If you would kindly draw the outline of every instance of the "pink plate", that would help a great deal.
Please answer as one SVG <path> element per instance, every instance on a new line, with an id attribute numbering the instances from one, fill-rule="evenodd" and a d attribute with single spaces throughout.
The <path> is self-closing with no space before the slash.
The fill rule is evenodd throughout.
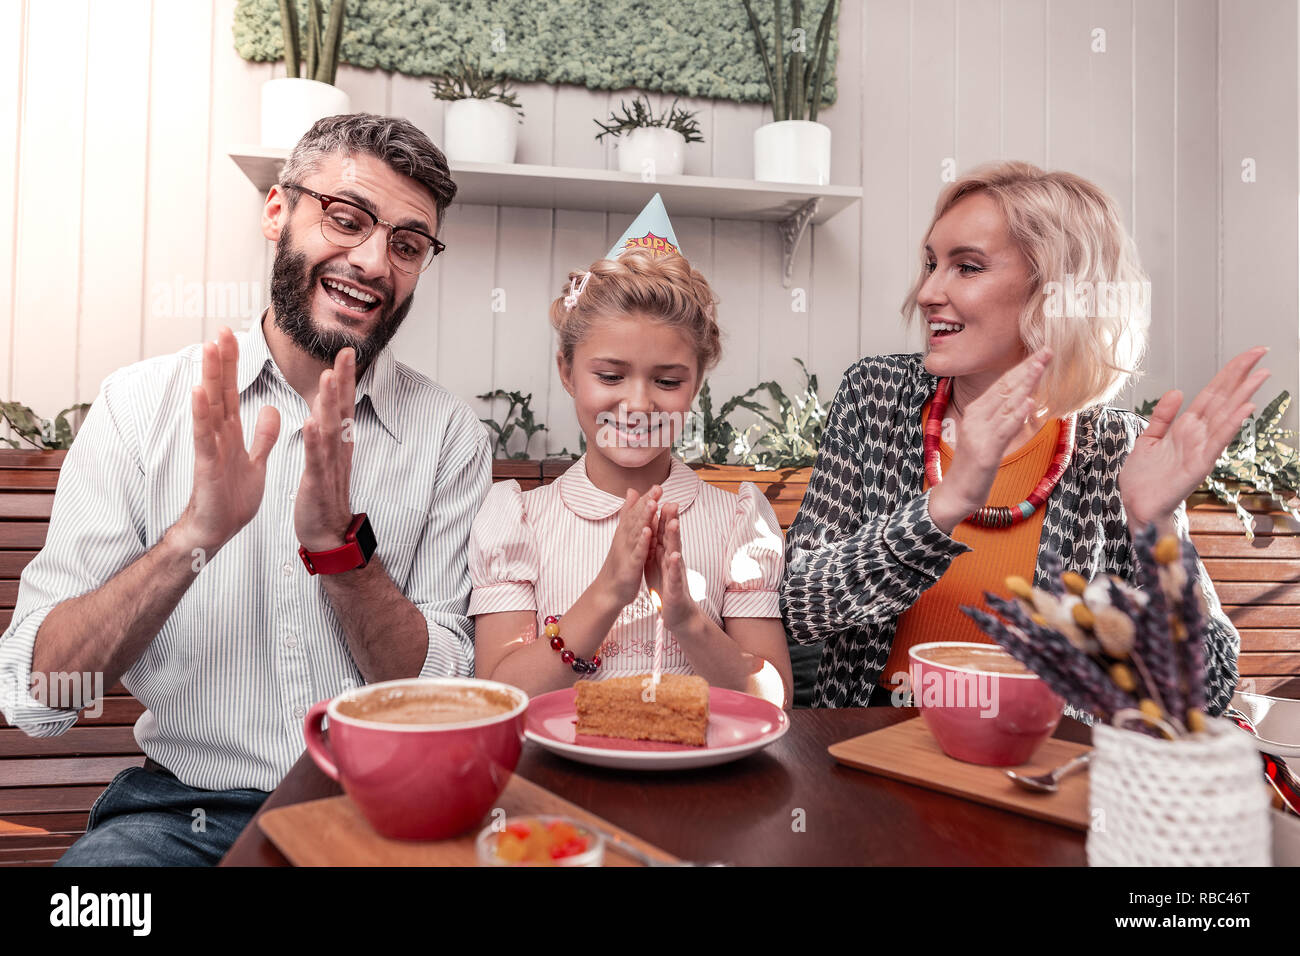
<path id="1" fill-rule="evenodd" d="M 790 728 L 787 713 L 768 701 L 736 691 L 711 687 L 706 745 L 702 747 L 651 741 L 638 741 L 576 734 L 575 687 L 533 696 L 526 714 L 525 737 L 556 754 L 590 765 L 631 769 L 674 770 L 722 764 L 760 750 L 781 737 Z"/>

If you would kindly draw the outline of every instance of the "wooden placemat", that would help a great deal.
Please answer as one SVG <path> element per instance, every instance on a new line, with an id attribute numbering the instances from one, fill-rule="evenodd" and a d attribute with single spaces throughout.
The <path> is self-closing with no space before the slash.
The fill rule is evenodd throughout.
<path id="1" fill-rule="evenodd" d="M 837 761 L 852 767 L 1086 832 L 1089 823 L 1088 770 L 1078 771 L 1062 781 L 1056 794 L 1032 793 L 1022 789 L 1005 776 L 1008 768 L 1029 776 L 1047 772 L 1090 748 L 1086 745 L 1050 737 L 1034 755 L 1032 762 L 1015 768 L 986 767 L 959 761 L 944 754 L 920 717 L 831 745 L 828 750 Z"/>
<path id="2" fill-rule="evenodd" d="M 339 796 L 270 810 L 258 819 L 262 830 L 295 866 L 477 866 L 475 842 L 482 826 L 458 838 L 434 842 L 413 842 L 384 838 L 374 831 L 347 796 Z M 493 807 L 504 809 L 508 816 L 544 814 L 564 815 L 597 826 L 665 863 L 677 863 L 677 858 L 515 774 Z M 606 844 L 605 866 L 637 866 L 642 865 Z M 485 827 L 490 821 L 490 816 L 482 822 Z"/>

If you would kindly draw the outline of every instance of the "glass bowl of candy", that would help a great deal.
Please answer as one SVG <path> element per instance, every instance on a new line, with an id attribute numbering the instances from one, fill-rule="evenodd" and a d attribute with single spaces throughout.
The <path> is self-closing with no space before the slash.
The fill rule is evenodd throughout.
<path id="1" fill-rule="evenodd" d="M 489 866 L 602 866 L 604 859 L 604 839 L 573 818 L 550 815 L 508 817 L 504 822 L 494 822 L 479 834 L 476 843 L 479 864 Z"/>

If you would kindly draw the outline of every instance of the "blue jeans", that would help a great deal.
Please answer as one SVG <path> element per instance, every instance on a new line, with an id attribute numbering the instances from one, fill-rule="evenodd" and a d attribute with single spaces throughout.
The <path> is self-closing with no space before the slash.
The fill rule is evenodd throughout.
<path id="1" fill-rule="evenodd" d="M 189 787 L 170 774 L 133 767 L 119 773 L 96 801 L 91 810 L 86 833 L 69 848 L 55 866 L 204 866 L 218 863 L 270 794 L 252 789 L 212 791 Z"/>

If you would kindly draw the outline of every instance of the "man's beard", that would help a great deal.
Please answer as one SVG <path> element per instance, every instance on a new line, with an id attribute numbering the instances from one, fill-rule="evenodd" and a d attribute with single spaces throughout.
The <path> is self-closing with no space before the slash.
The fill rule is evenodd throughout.
<path id="1" fill-rule="evenodd" d="M 310 304 L 322 277 L 331 275 L 343 282 L 351 281 L 347 275 L 325 271 L 323 263 L 317 265 L 308 277 L 306 273 L 306 255 L 294 250 L 288 227 L 282 230 L 277 243 L 271 281 L 271 298 L 276 326 L 306 352 L 319 360 L 332 364 L 341 348 L 352 347 L 356 350 L 356 363 L 359 371 L 369 366 L 397 332 L 413 303 L 413 292 L 397 306 L 392 305 L 391 287 L 381 286 L 375 289 L 384 297 L 379 309 L 387 309 L 369 335 L 363 337 L 343 329 L 321 328 L 312 320 Z M 338 306 L 339 312 L 347 312 L 344 306 Z"/>

